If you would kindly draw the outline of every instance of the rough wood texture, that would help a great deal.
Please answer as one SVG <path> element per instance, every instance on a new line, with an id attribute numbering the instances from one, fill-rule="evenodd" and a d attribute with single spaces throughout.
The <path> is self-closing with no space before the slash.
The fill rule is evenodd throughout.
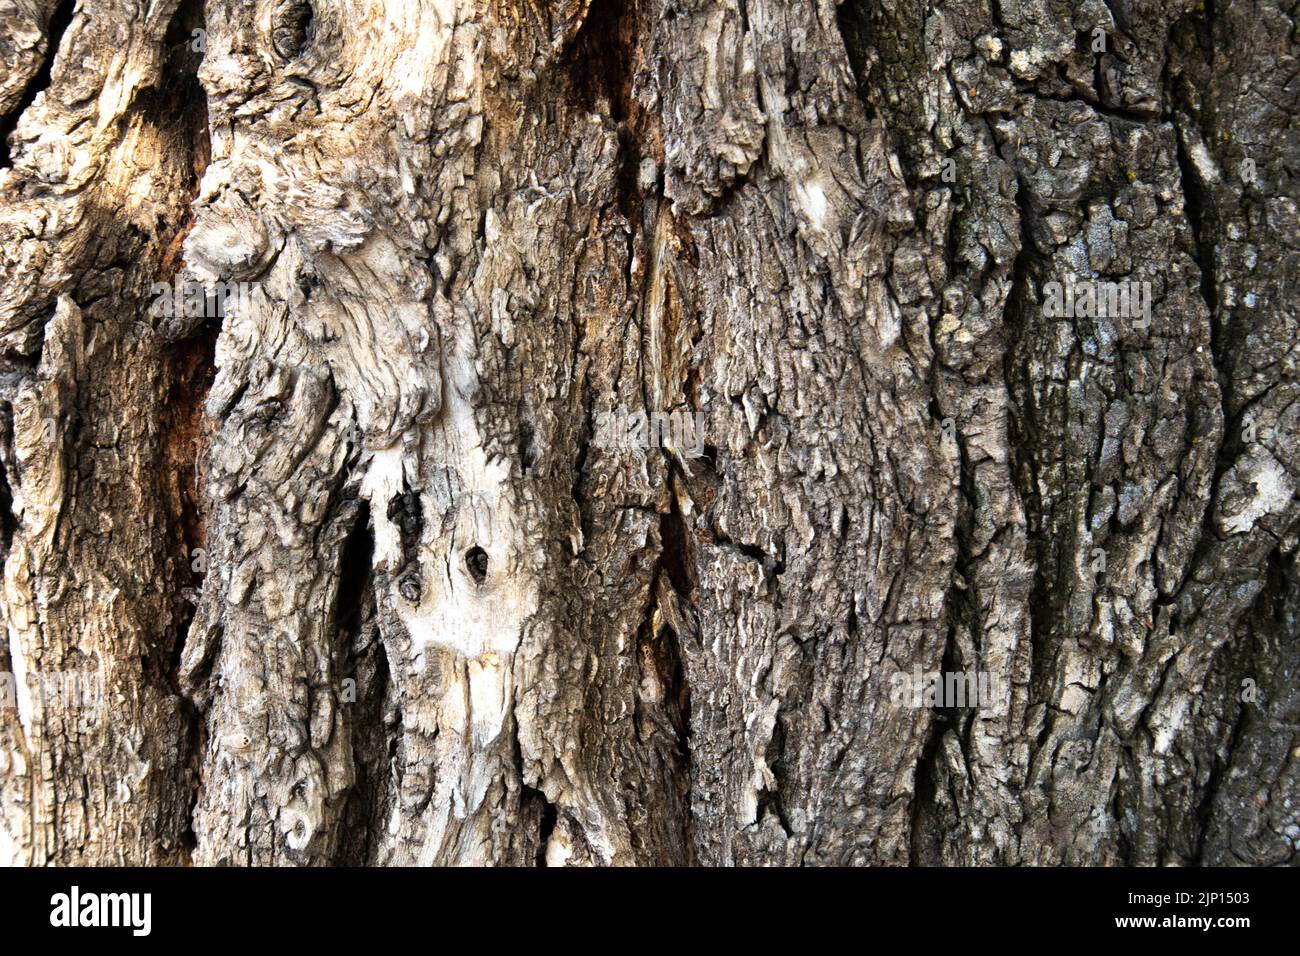
<path id="1" fill-rule="evenodd" d="M 0 666 L 18 684 L 12 707 L 0 696 L 0 857 L 21 863 L 370 864 L 1294 864 L 1300 857 L 1300 573 L 1297 555 L 1300 96 L 1294 4 L 921 2 L 917 0 L 530 0 L 0 0 L 0 117 L 0 458 L 5 562 Z M 1151 315 L 1057 315 L 1043 305 L 1049 282 L 1149 282 Z M 974 706 L 923 706 L 893 691 L 901 674 L 985 672 L 1002 691 Z M 150 307 L 161 285 L 244 283 L 249 294 L 212 317 Z M 698 447 L 674 430 L 639 444 L 604 440 L 625 411 L 701 415 Z M 103 700 L 39 692 L 41 674 L 97 674 Z"/>

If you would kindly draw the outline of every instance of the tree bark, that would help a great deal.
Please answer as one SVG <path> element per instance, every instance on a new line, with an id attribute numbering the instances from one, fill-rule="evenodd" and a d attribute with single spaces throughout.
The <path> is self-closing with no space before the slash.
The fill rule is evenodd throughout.
<path id="1" fill-rule="evenodd" d="M 819 0 L 0 0 L 0 117 L 0 448 L 4 570 L 0 664 L 14 691 L 0 702 L 0 857 L 21 864 L 1072 864 L 1295 864 L 1300 858 L 1300 561 L 1297 557 L 1300 110 L 1295 8 L 1272 1 L 1018 2 Z M 1147 284 L 1151 315 L 1055 314 L 1046 290 L 1061 282 Z M 973 705 L 897 692 L 923 675 L 980 673 L 999 690 Z M 157 307 L 160 288 L 244 291 L 217 315 Z M 608 441 L 644 413 L 650 430 Z"/>

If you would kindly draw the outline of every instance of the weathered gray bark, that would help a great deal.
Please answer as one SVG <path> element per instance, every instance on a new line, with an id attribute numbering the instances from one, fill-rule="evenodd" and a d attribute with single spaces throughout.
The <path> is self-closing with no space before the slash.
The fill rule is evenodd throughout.
<path id="1" fill-rule="evenodd" d="M 0 382 L 5 568 L 0 671 L 101 674 L 102 701 L 20 691 L 0 712 L 0 856 L 22 863 L 1089 864 L 1296 863 L 1300 842 L 1300 568 L 1297 564 L 1297 163 L 1300 157 L 1295 8 L 1268 3 L 921 3 L 917 0 L 495 0 L 162 0 L 0 0 L 0 113 L 13 121 L 0 178 Z M 1052 317 L 1042 308 L 1044 285 L 1067 277 L 1151 283 L 1153 318 Z M 598 424 L 620 409 L 701 414 L 704 448 L 610 448 Z M 920 707 L 891 690 L 912 672 L 988 671 L 1006 691 L 975 707 Z M 154 283 L 248 282 L 252 296 L 216 319 L 155 314 Z"/>

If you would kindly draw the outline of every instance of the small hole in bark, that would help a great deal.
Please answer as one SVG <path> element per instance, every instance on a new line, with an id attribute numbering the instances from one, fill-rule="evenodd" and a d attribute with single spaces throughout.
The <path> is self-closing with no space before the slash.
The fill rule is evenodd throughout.
<path id="1" fill-rule="evenodd" d="M 274 16 L 272 30 L 272 43 L 277 53 L 286 60 L 291 60 L 301 54 L 312 38 L 314 14 L 311 4 L 303 0 L 286 0 L 277 7 Z"/>
<path id="2" fill-rule="evenodd" d="M 422 582 L 419 576 L 415 574 L 408 574 L 399 581 L 398 588 L 399 592 L 404 599 L 413 604 L 419 602 L 422 594 Z"/>
<path id="3" fill-rule="evenodd" d="M 519 430 L 518 449 L 522 472 L 526 474 L 535 461 L 534 444 L 534 429 L 530 422 L 525 421 L 521 423 Z"/>
<path id="4" fill-rule="evenodd" d="M 486 578 L 488 566 L 488 555 L 482 548 L 477 546 L 466 552 L 466 564 L 471 574 L 478 583 L 482 583 Z"/>

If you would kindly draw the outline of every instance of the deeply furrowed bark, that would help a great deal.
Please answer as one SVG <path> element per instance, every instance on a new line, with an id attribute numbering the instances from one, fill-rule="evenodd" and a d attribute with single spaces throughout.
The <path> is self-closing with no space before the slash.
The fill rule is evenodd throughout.
<path id="1" fill-rule="evenodd" d="M 20 863 L 373 864 L 1291 864 L 1300 845 L 1300 577 L 1296 576 L 1298 163 L 1295 5 L 783 0 L 212 0 L 0 1 L 0 112 L 9 138 L 0 165 L 0 504 L 5 512 L 2 671 L 14 676 L 13 706 L 0 697 L 0 856 Z M 1151 283 L 1152 319 L 1051 316 L 1044 288 L 1065 279 Z M 925 707 L 894 691 L 900 674 L 986 672 L 1004 692 L 973 706 Z M 700 447 L 677 433 L 644 449 L 611 446 L 601 434 L 627 411 L 699 415 Z M 245 283 L 249 295 L 217 317 L 158 314 L 156 285 Z M 42 674 L 98 674 L 102 699 L 40 693 Z"/>

